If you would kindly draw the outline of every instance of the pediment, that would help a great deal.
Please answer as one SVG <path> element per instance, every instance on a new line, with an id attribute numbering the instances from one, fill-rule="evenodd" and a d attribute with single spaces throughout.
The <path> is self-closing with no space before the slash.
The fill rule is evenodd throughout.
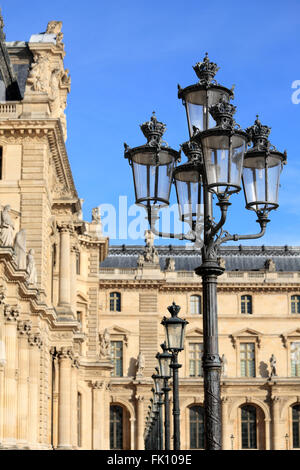
<path id="1" fill-rule="evenodd" d="M 191 329 L 186 332 L 186 337 L 196 337 L 203 336 L 203 330 L 199 328 L 196 327 L 196 328 Z"/>
<path id="2" fill-rule="evenodd" d="M 85 294 L 81 292 L 77 292 L 77 300 L 78 302 L 82 302 L 86 304 L 88 303 L 88 299 L 86 295 Z"/>
<path id="3" fill-rule="evenodd" d="M 245 339 L 251 339 L 251 338 L 256 340 L 258 347 L 260 347 L 261 341 L 261 337 L 264 335 L 260 332 L 249 328 L 245 328 L 243 329 L 238 331 L 232 334 L 231 337 L 233 344 L 234 348 L 235 347 L 238 340 Z"/>
<path id="4" fill-rule="evenodd" d="M 300 328 L 296 328 L 288 331 L 282 334 L 281 336 L 283 343 L 284 347 L 287 347 L 287 344 L 288 340 L 300 340 Z"/>
<path id="5" fill-rule="evenodd" d="M 130 331 L 120 327 L 116 325 L 112 325 L 114 326 L 108 328 L 108 331 L 111 336 L 116 337 L 121 337 L 124 342 L 125 346 L 128 346 L 128 338 L 131 333 Z"/>

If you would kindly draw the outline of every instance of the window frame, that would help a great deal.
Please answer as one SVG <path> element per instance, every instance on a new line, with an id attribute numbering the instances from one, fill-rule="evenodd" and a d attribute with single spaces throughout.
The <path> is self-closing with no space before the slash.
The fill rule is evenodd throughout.
<path id="1" fill-rule="evenodd" d="M 124 416 L 125 412 L 124 407 L 118 404 L 110 404 L 110 409 L 109 428 L 109 444 L 110 450 L 124 450 Z M 111 413 L 113 408 L 117 408 L 121 410 L 122 412 L 121 420 L 121 424 L 120 428 L 121 436 L 120 440 L 122 441 L 122 447 L 120 448 L 111 446 L 112 441 L 111 440 L 111 425 L 112 427 Z M 113 421 L 113 423 L 116 423 L 116 421 Z M 115 432 L 112 433 L 115 435 Z"/>
<path id="2" fill-rule="evenodd" d="M 194 340 L 190 340 L 188 343 L 188 362 L 187 366 L 188 372 L 188 377 L 196 379 L 203 378 L 203 365 L 202 361 L 203 353 L 203 339 L 202 341 Z M 190 364 L 191 360 L 190 356 L 191 350 L 191 346 L 193 345 L 202 345 L 201 367 L 202 375 L 193 375 L 195 376 L 190 375 L 191 368 Z M 195 360 L 195 371 L 199 370 L 198 369 L 197 365 L 199 361 L 199 358 L 198 361 L 195 357 L 194 362 Z M 196 349 L 195 351 L 195 355 L 197 353 Z"/>
<path id="3" fill-rule="evenodd" d="M 292 315 L 299 318 L 300 316 L 300 311 L 299 313 L 295 312 L 292 311 L 293 299 L 293 297 L 297 297 L 299 299 L 299 303 L 297 303 L 300 310 L 300 295 L 294 293 L 289 296 L 289 309 L 290 315 Z"/>
<path id="4" fill-rule="evenodd" d="M 111 372 L 111 377 L 115 377 L 113 378 L 120 377 L 124 377 L 124 343 L 122 339 L 117 339 L 113 338 L 110 343 L 111 347 L 111 359 L 112 363 L 114 366 Z M 114 343 L 119 343 L 121 346 L 120 351 L 121 349 L 121 357 L 119 358 L 113 357 L 112 352 L 112 344 Z M 116 368 L 115 364 L 113 360 L 114 359 L 120 359 L 121 367 L 121 375 L 114 374 L 113 372 L 115 372 Z"/>
<path id="5" fill-rule="evenodd" d="M 120 313 L 122 310 L 122 295 L 120 292 L 116 291 L 111 291 L 110 293 L 109 291 L 109 296 L 108 300 L 109 306 L 109 312 L 111 312 Z M 111 304 L 112 300 L 114 303 L 114 307 L 112 310 L 111 308 Z M 113 295 L 115 294 L 120 297 L 114 298 L 110 297 Z M 119 303 L 119 309 L 117 308 L 115 308 L 118 301 Z"/>
<path id="6" fill-rule="evenodd" d="M 240 444 L 240 449 L 243 450 L 258 450 L 259 448 L 259 434 L 258 417 L 258 413 L 259 411 L 256 406 L 251 403 L 246 403 L 239 406 L 239 424 Z M 247 408 L 253 408 L 255 411 L 255 447 L 243 447 L 243 425 L 242 412 L 243 408 Z M 248 443 L 249 441 L 249 435 L 248 437 Z"/>
<path id="7" fill-rule="evenodd" d="M 188 407 L 188 433 L 189 441 L 188 439 L 189 445 L 189 449 L 194 450 L 204 450 L 205 446 L 205 442 L 204 419 L 204 408 L 203 404 L 194 403 Z M 203 447 L 192 447 L 191 444 L 192 437 L 191 428 L 192 421 L 191 420 L 191 410 L 194 408 L 201 408 L 202 410 L 203 415 L 203 420 L 202 424 L 201 422 L 199 423 L 203 425 Z M 196 422 L 197 424 L 197 419 Z"/>
<path id="8" fill-rule="evenodd" d="M 189 314 L 194 317 L 198 316 L 202 316 L 202 309 L 203 311 L 202 304 L 202 296 L 199 294 L 191 294 L 189 297 Z M 192 299 L 196 299 L 198 300 L 197 304 L 199 312 L 195 313 L 196 312 L 192 312 Z M 196 302 L 195 303 L 196 305 Z"/>
<path id="9" fill-rule="evenodd" d="M 239 296 L 239 314 L 244 316 L 253 315 L 253 298 L 252 294 L 248 293 L 244 293 Z M 243 314 L 242 310 L 242 306 L 243 304 L 242 299 L 244 297 L 249 297 L 250 299 L 251 313 L 246 312 L 246 310 Z M 245 306 L 246 307 L 247 303 Z"/>
<path id="10" fill-rule="evenodd" d="M 239 368 L 240 372 L 239 376 L 242 378 L 249 378 L 249 379 L 258 377 L 257 376 L 256 369 L 256 345 L 254 341 L 245 341 L 241 340 L 239 344 Z M 241 349 L 241 345 L 253 345 L 253 349 L 254 357 L 253 361 L 254 369 L 254 375 L 242 375 L 242 368 L 241 364 L 242 362 L 241 355 L 242 351 Z M 249 361 L 248 360 L 246 356 L 246 370 L 248 368 L 247 365 Z M 248 354 L 247 348 L 246 350 L 246 355 Z"/>

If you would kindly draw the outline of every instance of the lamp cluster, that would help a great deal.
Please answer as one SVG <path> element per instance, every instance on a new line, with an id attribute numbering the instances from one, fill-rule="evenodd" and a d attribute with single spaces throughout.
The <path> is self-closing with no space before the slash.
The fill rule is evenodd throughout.
<path id="1" fill-rule="evenodd" d="M 177 361 L 178 353 L 184 349 L 185 328 L 188 323 L 187 321 L 178 317 L 180 307 L 174 303 L 168 309 L 171 314 L 170 318 L 164 317 L 161 323 L 164 327 L 165 331 L 166 341 L 161 345 L 162 351 L 156 355 L 159 367 L 154 368 L 156 373 L 152 375 L 154 386 L 152 390 L 153 395 L 148 406 L 148 414 L 146 418 L 146 425 L 144 435 L 145 449 L 150 450 L 170 450 L 170 425 L 169 402 L 169 392 L 168 381 L 172 376 L 173 386 L 173 406 L 174 428 L 174 450 L 180 450 L 179 405 L 178 369 L 182 366 Z M 163 404 L 165 412 L 164 417 L 162 410 Z"/>
<path id="2" fill-rule="evenodd" d="M 247 209 L 256 211 L 259 219 L 266 221 L 269 212 L 278 207 L 278 194 L 280 173 L 283 165 L 286 161 L 286 153 L 281 153 L 272 146 L 268 139 L 270 128 L 261 124 L 257 116 L 254 125 L 242 131 L 233 118 L 237 108 L 229 102 L 234 97 L 233 90 L 218 84 L 214 78 L 219 68 L 215 63 L 211 62 L 206 54 L 205 58 L 194 66 L 199 82 L 183 89 L 178 85 L 178 96 L 185 106 L 190 140 L 181 145 L 181 149 L 187 158 L 187 162 L 179 165 L 181 154 L 168 146 L 162 139 L 166 128 L 165 124 L 159 122 L 154 113 L 149 122 L 140 125 L 147 140 L 146 144 L 132 149 L 125 143 L 125 155 L 132 168 L 136 200 L 136 204 L 142 205 L 147 210 L 150 226 L 153 232 L 162 236 L 167 235 L 156 232 L 155 225 L 158 210 L 168 205 L 172 182 L 175 184 L 180 219 L 189 225 L 196 241 L 196 235 L 203 232 L 204 219 L 203 208 L 204 201 L 203 186 L 207 185 L 207 190 L 218 198 L 219 204 L 224 205 L 232 193 L 239 192 L 243 184 Z M 191 239 L 191 232 L 187 236 L 168 234 L 171 238 Z"/>

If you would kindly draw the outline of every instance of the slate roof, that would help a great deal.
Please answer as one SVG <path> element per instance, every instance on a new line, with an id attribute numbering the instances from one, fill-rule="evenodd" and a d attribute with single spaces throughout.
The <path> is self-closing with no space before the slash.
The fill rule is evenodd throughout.
<path id="1" fill-rule="evenodd" d="M 221 247 L 219 255 L 225 262 L 226 270 L 231 271 L 252 271 L 264 269 L 266 261 L 272 259 L 276 267 L 276 271 L 280 271 L 293 272 L 300 271 L 300 247 L 284 246 L 241 246 L 235 246 Z M 156 246 L 159 256 L 161 269 L 165 270 L 166 259 L 170 257 L 175 258 L 175 271 L 192 271 L 201 264 L 201 254 L 199 250 L 187 249 L 177 246 L 168 245 L 170 246 Z M 108 257 L 100 265 L 101 268 L 136 268 L 138 256 L 144 252 L 144 246 L 138 245 L 124 245 L 120 246 L 110 246 Z"/>

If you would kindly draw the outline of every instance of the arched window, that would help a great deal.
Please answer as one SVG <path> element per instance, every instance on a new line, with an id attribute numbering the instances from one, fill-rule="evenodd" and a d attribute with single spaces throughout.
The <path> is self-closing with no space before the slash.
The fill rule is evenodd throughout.
<path id="1" fill-rule="evenodd" d="M 252 314 L 252 296 L 248 295 L 242 295 L 241 298 L 241 314 Z"/>
<path id="2" fill-rule="evenodd" d="M 292 421 L 293 441 L 293 448 L 300 448 L 300 406 L 299 404 L 292 406 Z"/>
<path id="3" fill-rule="evenodd" d="M 190 407 L 189 411 L 190 425 L 190 449 L 204 449 L 204 408 L 198 405 Z"/>
<path id="4" fill-rule="evenodd" d="M 294 295 L 292 296 L 291 297 L 291 313 L 294 314 L 300 314 L 300 296 L 298 295 Z"/>
<path id="5" fill-rule="evenodd" d="M 115 311 L 120 312 L 121 310 L 121 294 L 117 292 L 114 292 L 110 293 L 110 311 Z"/>
<path id="6" fill-rule="evenodd" d="M 245 405 L 241 407 L 241 427 L 242 445 L 242 449 L 257 449 L 257 430 L 256 407 L 249 405 Z"/>
<path id="7" fill-rule="evenodd" d="M 190 313 L 193 314 L 201 314 L 201 296 L 197 295 L 192 295 L 190 298 Z"/>
<path id="8" fill-rule="evenodd" d="M 123 408 L 113 404 L 110 408 L 110 450 L 123 450 Z"/>

